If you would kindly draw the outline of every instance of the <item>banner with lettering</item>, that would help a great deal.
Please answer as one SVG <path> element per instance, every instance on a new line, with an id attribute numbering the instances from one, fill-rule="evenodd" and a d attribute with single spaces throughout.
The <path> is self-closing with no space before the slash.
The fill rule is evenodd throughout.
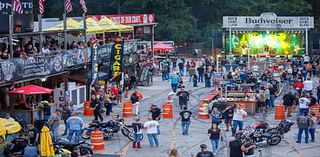
<path id="1" fill-rule="evenodd" d="M 110 62 L 110 75 L 111 73 L 109 80 L 111 82 L 120 82 L 123 70 L 124 65 L 123 62 L 124 43 L 123 41 L 118 41 L 120 42 L 115 42 L 115 43 L 112 48 Z"/>
<path id="2" fill-rule="evenodd" d="M 92 61 L 91 70 L 91 85 L 97 82 L 98 80 L 99 65 L 98 60 L 98 46 L 95 42 L 95 44 L 93 44 L 91 51 L 91 63 Z"/>

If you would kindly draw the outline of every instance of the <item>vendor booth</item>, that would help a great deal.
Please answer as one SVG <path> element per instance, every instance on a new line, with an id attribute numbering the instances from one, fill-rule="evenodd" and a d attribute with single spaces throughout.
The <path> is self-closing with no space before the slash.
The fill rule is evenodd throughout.
<path id="1" fill-rule="evenodd" d="M 308 33 L 310 29 L 314 28 L 314 17 L 302 16 L 297 17 L 287 16 L 278 16 L 274 13 L 263 13 L 259 16 L 223 16 L 224 40 L 224 46 L 226 50 L 226 57 L 239 56 L 245 55 L 248 56 L 279 56 L 304 55 L 308 55 L 309 46 L 308 39 Z"/>

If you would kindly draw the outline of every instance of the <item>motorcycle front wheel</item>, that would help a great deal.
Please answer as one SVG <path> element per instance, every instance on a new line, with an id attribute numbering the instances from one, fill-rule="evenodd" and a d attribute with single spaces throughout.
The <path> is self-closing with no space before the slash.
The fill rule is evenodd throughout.
<path id="1" fill-rule="evenodd" d="M 267 141 L 270 146 L 274 146 L 279 144 L 281 142 L 282 138 L 280 135 L 276 134 L 272 135 L 268 140 L 269 141 Z"/>
<path id="2" fill-rule="evenodd" d="M 81 146 L 83 147 L 80 147 L 80 152 L 81 156 L 92 156 L 93 154 L 93 152 L 91 148 L 85 147 Z"/>
<path id="3" fill-rule="evenodd" d="M 90 139 L 90 131 L 88 130 L 82 130 L 81 133 L 81 138 L 83 139 L 87 139 L 85 140 Z"/>

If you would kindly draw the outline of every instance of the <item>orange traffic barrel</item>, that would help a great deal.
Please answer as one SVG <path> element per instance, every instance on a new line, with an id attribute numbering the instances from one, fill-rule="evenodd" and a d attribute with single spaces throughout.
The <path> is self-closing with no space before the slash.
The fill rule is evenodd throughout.
<path id="1" fill-rule="evenodd" d="M 312 105 L 310 108 L 310 112 L 316 113 L 315 114 L 315 115 L 317 118 L 318 121 L 320 117 L 319 111 L 320 109 L 320 106 L 318 105 Z"/>
<path id="2" fill-rule="evenodd" d="M 90 109 L 90 101 L 85 101 L 84 106 L 84 116 L 93 116 L 94 115 L 94 111 L 91 107 Z"/>
<path id="3" fill-rule="evenodd" d="M 104 150 L 104 139 L 103 132 L 98 130 L 94 131 L 93 130 L 90 134 L 91 143 L 93 147 L 93 150 Z"/>
<path id="4" fill-rule="evenodd" d="M 123 105 L 123 117 L 125 118 L 129 118 L 133 117 L 133 107 L 132 102 L 128 101 L 129 102 L 124 102 Z"/>
<path id="5" fill-rule="evenodd" d="M 203 103 L 199 105 L 198 112 L 198 118 L 201 119 L 209 119 L 208 108 L 209 105 L 207 103 Z"/>
<path id="6" fill-rule="evenodd" d="M 275 120 L 284 120 L 285 118 L 285 106 L 283 105 L 276 105 L 275 108 Z"/>
<path id="7" fill-rule="evenodd" d="M 163 110 L 162 117 L 165 119 L 172 119 L 173 117 L 172 103 L 168 102 L 167 102 L 163 104 Z"/>

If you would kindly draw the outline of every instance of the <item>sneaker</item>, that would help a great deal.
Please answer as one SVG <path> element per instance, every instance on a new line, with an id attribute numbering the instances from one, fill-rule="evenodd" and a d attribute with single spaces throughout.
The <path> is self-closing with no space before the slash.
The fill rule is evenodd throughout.
<path id="1" fill-rule="evenodd" d="M 296 142 L 296 143 L 301 144 L 301 142 L 297 141 Z"/>

